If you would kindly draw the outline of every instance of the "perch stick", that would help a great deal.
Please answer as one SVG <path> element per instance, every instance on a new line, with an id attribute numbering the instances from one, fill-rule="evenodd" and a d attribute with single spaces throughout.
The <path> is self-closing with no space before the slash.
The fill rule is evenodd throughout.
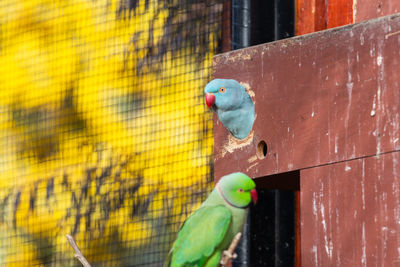
<path id="1" fill-rule="evenodd" d="M 73 248 L 75 252 L 74 256 L 79 260 L 84 267 L 91 267 L 91 265 L 90 264 L 82 254 L 75 241 L 72 236 L 71 236 L 67 234 L 66 236 L 68 241 Z"/>
<path id="2" fill-rule="evenodd" d="M 225 250 L 222 255 L 222 258 L 220 262 L 220 266 L 224 266 L 228 263 L 230 259 L 234 259 L 237 256 L 234 252 L 240 240 L 242 234 L 240 232 L 236 234 L 229 247 L 228 250 Z"/>

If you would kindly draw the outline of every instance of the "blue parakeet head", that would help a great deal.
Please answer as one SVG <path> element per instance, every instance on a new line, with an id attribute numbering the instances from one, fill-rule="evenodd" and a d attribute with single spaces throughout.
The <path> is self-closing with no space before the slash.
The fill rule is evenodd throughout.
<path id="1" fill-rule="evenodd" d="M 213 107 L 217 109 L 226 110 L 234 109 L 240 106 L 244 99 L 243 95 L 246 94 L 244 87 L 239 83 L 235 80 L 229 79 L 214 79 L 206 85 L 205 89 L 206 97 L 206 103 L 208 107 Z"/>
<path id="2" fill-rule="evenodd" d="M 245 89 L 240 83 L 232 79 L 214 79 L 205 86 L 205 97 L 207 106 L 217 113 L 219 119 L 232 135 L 240 139 L 246 138 L 250 133 L 255 117 L 254 103 Z"/>

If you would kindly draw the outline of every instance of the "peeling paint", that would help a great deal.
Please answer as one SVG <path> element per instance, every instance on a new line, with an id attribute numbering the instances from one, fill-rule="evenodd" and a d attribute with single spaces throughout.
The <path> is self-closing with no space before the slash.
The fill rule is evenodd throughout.
<path id="1" fill-rule="evenodd" d="M 373 57 L 375 56 L 375 46 L 373 43 L 372 46 L 370 50 L 370 56 Z"/>
<path id="2" fill-rule="evenodd" d="M 324 206 L 322 201 L 320 204 L 321 222 L 323 227 L 324 235 L 323 233 L 325 245 L 325 250 L 330 260 L 332 257 L 332 247 L 331 238 L 328 242 L 328 236 L 326 223 L 325 218 L 325 211 Z"/>
<path id="3" fill-rule="evenodd" d="M 315 266 L 319 266 L 318 263 L 318 250 L 317 246 L 314 245 L 312 248 L 312 250 L 314 257 Z"/>
<path id="4" fill-rule="evenodd" d="M 365 160 L 362 160 L 362 164 L 361 181 L 361 193 L 363 209 L 364 210 L 366 209 L 365 196 Z"/>
<path id="5" fill-rule="evenodd" d="M 345 123 L 346 137 L 347 135 L 348 123 L 349 121 L 351 109 L 352 99 L 352 93 L 354 84 L 352 80 L 351 67 L 350 55 L 348 55 L 347 62 L 348 69 L 346 86 L 348 95 L 348 102 L 346 114 Z"/>
<path id="6" fill-rule="evenodd" d="M 264 53 L 266 52 L 262 51 L 261 56 L 262 60 L 261 58 L 261 75 L 263 79 L 264 77 Z"/>
<path id="7" fill-rule="evenodd" d="M 249 83 L 244 82 L 240 82 L 240 83 L 245 89 L 252 99 L 254 103 L 255 101 L 255 93 L 251 88 Z"/>
<path id="8" fill-rule="evenodd" d="M 384 111 L 382 107 L 382 96 L 381 98 L 382 90 L 386 90 L 385 75 L 385 68 L 383 54 L 382 50 L 383 48 L 383 42 L 384 41 L 380 40 L 378 41 L 377 58 L 378 71 L 377 86 L 377 110 L 380 111 Z M 378 129 L 380 129 L 381 125 L 381 116 L 377 116 L 377 132 L 378 130 L 376 137 L 376 154 L 378 157 L 381 153 L 382 148 L 381 147 L 381 134 Z"/>
<path id="9" fill-rule="evenodd" d="M 249 136 L 244 139 L 240 140 L 234 137 L 230 134 L 228 136 L 228 143 L 224 145 L 221 151 L 221 156 L 224 157 L 226 153 L 233 153 L 235 150 L 243 148 L 251 144 L 253 140 L 254 134 L 254 130 L 252 130 L 249 135 Z"/>
<path id="10" fill-rule="evenodd" d="M 352 23 L 354 23 L 358 20 L 356 20 L 357 16 L 357 12 L 358 8 L 357 4 L 357 0 L 353 0 L 352 11 L 353 11 L 352 18 Z"/>
<path id="11" fill-rule="evenodd" d="M 336 134 L 335 138 L 334 153 L 337 154 L 338 152 L 338 137 Z"/>
<path id="12" fill-rule="evenodd" d="M 251 169 L 255 167 L 259 164 L 259 162 L 255 162 L 255 163 L 249 166 L 246 170 L 247 173 L 250 169 Z"/>
<path id="13" fill-rule="evenodd" d="M 400 31 L 395 31 L 397 32 L 390 33 L 385 35 L 385 39 L 387 39 L 395 35 L 396 35 L 400 34 Z"/>
<path id="14" fill-rule="evenodd" d="M 380 54 L 377 58 L 377 65 L 380 66 L 381 66 L 383 59 L 383 58 Z"/>
<path id="15" fill-rule="evenodd" d="M 373 100 L 371 113 L 370 114 L 372 117 L 375 116 L 376 112 L 376 95 L 375 93 Z"/>
<path id="16" fill-rule="evenodd" d="M 230 54 L 226 59 L 230 62 L 235 62 L 240 61 L 240 62 L 253 59 L 252 58 L 252 55 L 248 54 L 243 50 L 235 53 Z"/>
<path id="17" fill-rule="evenodd" d="M 313 192 L 313 198 L 312 196 L 313 206 L 312 204 L 313 208 L 313 213 L 315 218 L 316 217 L 315 219 L 317 219 L 318 215 L 317 207 L 316 202 L 316 194 L 317 193 Z"/>
<path id="18" fill-rule="evenodd" d="M 248 157 L 248 161 L 247 159 L 248 163 L 252 163 L 258 159 L 257 155 L 255 155 L 249 158 Z"/>
<path id="19" fill-rule="evenodd" d="M 367 244 L 366 240 L 365 231 L 365 221 L 363 221 L 362 226 L 362 255 L 361 262 L 362 266 L 367 266 L 367 262 L 366 249 Z"/>

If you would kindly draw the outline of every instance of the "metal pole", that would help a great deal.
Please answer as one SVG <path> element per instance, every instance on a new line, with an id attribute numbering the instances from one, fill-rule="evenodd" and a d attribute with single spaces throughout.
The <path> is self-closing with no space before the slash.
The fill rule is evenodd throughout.
<path id="1" fill-rule="evenodd" d="M 251 0 L 232 0 L 232 48 L 233 50 L 247 47 L 251 45 L 251 4 Z"/>
<path id="2" fill-rule="evenodd" d="M 251 45 L 251 0 L 232 0 L 232 50 L 239 49 L 247 47 Z M 251 266 L 250 261 L 250 215 L 249 215 L 246 222 L 243 230 L 243 234 L 240 242 L 236 250 L 238 258 L 232 261 L 232 267 L 246 267 Z"/>

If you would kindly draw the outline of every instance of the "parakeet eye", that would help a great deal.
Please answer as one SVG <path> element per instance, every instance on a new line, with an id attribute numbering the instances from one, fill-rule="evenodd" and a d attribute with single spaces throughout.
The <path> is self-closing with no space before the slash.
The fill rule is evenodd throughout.
<path id="1" fill-rule="evenodd" d="M 240 187 L 237 191 L 240 193 L 243 193 L 245 191 L 241 188 Z"/>
<path id="2" fill-rule="evenodd" d="M 219 92 L 221 93 L 225 93 L 226 89 L 224 87 L 220 87 L 222 88 L 219 88 Z"/>

